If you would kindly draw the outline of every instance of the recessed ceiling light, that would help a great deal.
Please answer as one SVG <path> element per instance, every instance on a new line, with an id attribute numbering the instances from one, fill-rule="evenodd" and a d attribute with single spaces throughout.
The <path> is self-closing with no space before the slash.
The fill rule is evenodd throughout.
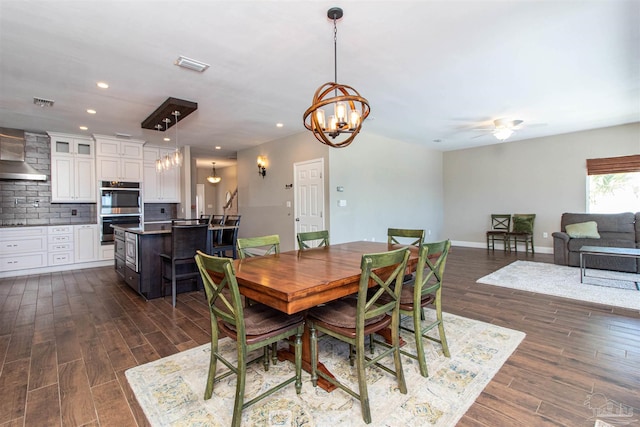
<path id="1" fill-rule="evenodd" d="M 165 138 L 162 139 L 167 142 L 171 140 L 169 137 L 165 137 Z"/>
<path id="2" fill-rule="evenodd" d="M 200 61 L 189 58 L 183 56 L 179 56 L 179 58 L 175 61 L 175 65 L 185 68 L 200 72 L 202 72 L 209 68 L 209 64 L 204 63 Z"/>
<path id="3" fill-rule="evenodd" d="M 79 126 L 79 129 L 82 130 L 88 130 L 88 127 L 86 126 Z"/>
<path id="4" fill-rule="evenodd" d="M 97 82 L 97 86 L 100 88 L 105 89 L 109 88 L 109 87 L 108 83 L 104 82 Z"/>
<path id="5" fill-rule="evenodd" d="M 277 123 L 276 126 L 280 128 L 281 128 L 285 125 L 282 123 Z"/>
<path id="6" fill-rule="evenodd" d="M 217 150 L 220 150 L 221 148 L 221 146 L 215 146 L 216 151 Z"/>
<path id="7" fill-rule="evenodd" d="M 91 114 L 95 114 L 97 113 L 96 110 L 90 109 L 85 110 L 87 111 L 87 113 Z"/>

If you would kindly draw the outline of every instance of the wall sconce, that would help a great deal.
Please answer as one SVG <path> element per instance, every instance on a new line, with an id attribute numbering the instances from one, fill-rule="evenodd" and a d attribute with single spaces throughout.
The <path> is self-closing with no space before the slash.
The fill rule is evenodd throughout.
<path id="1" fill-rule="evenodd" d="M 263 178 L 266 176 L 266 158 L 262 156 L 258 156 L 257 160 L 258 172 Z"/>

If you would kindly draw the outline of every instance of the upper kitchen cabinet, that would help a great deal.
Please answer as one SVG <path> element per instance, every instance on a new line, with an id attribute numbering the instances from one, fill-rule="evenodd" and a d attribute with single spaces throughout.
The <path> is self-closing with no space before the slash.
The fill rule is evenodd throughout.
<path id="1" fill-rule="evenodd" d="M 174 150 L 160 147 L 144 146 L 144 162 L 143 167 L 144 171 L 143 194 L 144 203 L 180 203 L 180 168 L 173 168 L 159 173 L 156 168 L 156 160 L 174 152 Z"/>
<path id="2" fill-rule="evenodd" d="M 95 159 L 95 144 L 93 140 L 87 137 L 49 132 L 51 143 L 51 188 L 52 194 L 51 203 L 95 203 L 97 194 Z"/>
<path id="3" fill-rule="evenodd" d="M 128 139 L 124 140 L 113 137 L 101 135 L 94 135 L 96 147 L 97 177 L 98 181 L 111 181 L 142 182 L 143 178 L 143 172 L 142 168 L 143 160 L 143 147 L 144 141 Z"/>

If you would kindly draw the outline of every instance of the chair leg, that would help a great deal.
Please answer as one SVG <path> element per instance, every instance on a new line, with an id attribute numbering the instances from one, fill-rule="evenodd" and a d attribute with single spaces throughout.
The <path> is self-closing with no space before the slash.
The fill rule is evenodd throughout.
<path id="1" fill-rule="evenodd" d="M 361 410 L 363 419 L 367 424 L 371 423 L 371 414 L 368 393 L 366 373 L 366 367 L 364 355 L 364 336 L 356 337 L 356 361 L 358 378 L 360 402 L 361 404 Z"/>
<path id="2" fill-rule="evenodd" d="M 302 364 L 302 330 L 296 334 L 295 343 L 295 360 L 296 378 L 295 385 L 296 393 L 299 394 L 301 393 L 302 382 L 301 378 Z"/>
<path id="3" fill-rule="evenodd" d="M 172 279 L 171 277 L 172 283 L 172 305 L 175 309 L 177 301 L 177 296 L 176 271 L 176 267 L 174 262 L 172 262 Z"/>
<path id="4" fill-rule="evenodd" d="M 446 336 L 444 328 L 444 324 L 442 314 L 442 306 L 439 294 L 436 300 L 436 316 L 438 323 L 438 328 L 440 340 L 440 343 L 442 347 L 443 353 L 446 357 L 450 357 L 450 353 Z"/>
<path id="5" fill-rule="evenodd" d="M 211 398 L 214 387 L 217 365 L 218 338 L 214 331 L 212 333 L 211 352 L 209 369 L 207 382 L 204 396 L 204 400 L 207 400 Z"/>
<path id="6" fill-rule="evenodd" d="M 416 354 L 419 365 L 420 373 L 424 378 L 428 377 L 428 370 L 425 357 L 424 350 L 424 343 L 423 341 L 420 314 L 418 310 L 414 309 L 413 315 L 415 346 L 416 344 Z"/>
<path id="7" fill-rule="evenodd" d="M 317 373 L 318 355 L 317 340 L 317 336 L 315 327 L 312 322 L 309 326 L 310 335 L 311 359 L 311 379 L 313 387 L 317 387 L 317 382 L 318 378 Z"/>
<path id="8" fill-rule="evenodd" d="M 246 351 L 243 349 L 238 352 L 237 378 L 236 393 L 233 412 L 232 427 L 240 427 L 241 422 L 244 399 L 246 376 Z"/>

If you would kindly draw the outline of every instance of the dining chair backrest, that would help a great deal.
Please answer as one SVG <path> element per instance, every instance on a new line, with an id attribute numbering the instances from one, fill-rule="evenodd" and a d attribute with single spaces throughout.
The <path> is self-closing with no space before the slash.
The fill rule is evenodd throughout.
<path id="1" fill-rule="evenodd" d="M 265 236 L 246 238 L 237 238 L 237 250 L 240 259 L 251 257 L 268 255 L 280 253 L 280 244 L 279 235 L 269 235 Z"/>
<path id="2" fill-rule="evenodd" d="M 211 316 L 212 332 L 217 338 L 218 330 L 218 321 L 223 321 L 234 326 L 241 341 L 246 339 L 242 299 L 240 295 L 232 260 L 228 258 L 215 257 L 209 256 L 199 251 L 195 257 L 203 282 L 206 296 Z"/>
<path id="3" fill-rule="evenodd" d="M 226 215 L 212 214 L 209 218 L 209 225 L 222 225 L 224 224 L 225 216 Z"/>
<path id="4" fill-rule="evenodd" d="M 298 233 L 297 236 L 298 245 L 299 249 L 307 249 L 313 247 L 318 247 L 329 246 L 329 234 L 328 230 L 319 230 L 321 231 L 302 232 Z"/>
<path id="5" fill-rule="evenodd" d="M 387 252 L 363 255 L 361 261 L 361 274 L 359 283 L 356 328 L 364 329 L 366 320 L 390 312 L 393 316 L 399 316 L 399 301 L 403 280 L 403 275 L 411 252 L 406 248 L 400 248 Z M 375 269 L 383 269 L 384 274 L 378 274 Z M 374 291 L 369 291 L 372 282 Z M 389 267 L 393 268 L 392 272 L 387 271 Z M 383 294 L 386 298 L 379 299 Z"/>
<path id="6" fill-rule="evenodd" d="M 388 244 L 395 244 L 419 246 L 423 243 L 424 237 L 424 230 L 418 229 L 410 229 L 388 228 Z"/>
<path id="7" fill-rule="evenodd" d="M 235 246 L 237 238 L 239 226 L 240 225 L 241 215 L 227 215 L 224 220 L 224 226 L 238 226 L 233 229 L 226 229 L 222 231 L 222 236 L 220 242 L 221 245 L 231 245 Z"/>
<path id="8" fill-rule="evenodd" d="M 171 254 L 172 258 L 180 260 L 194 257 L 197 250 L 206 250 L 206 244 L 208 228 L 208 224 L 204 224 L 197 222 L 200 220 L 189 220 L 172 223 L 172 234 L 171 239 L 172 243 Z"/>
<path id="9" fill-rule="evenodd" d="M 507 232 L 510 230 L 511 222 L 511 214 L 491 214 L 491 231 L 503 231 Z"/>
<path id="10" fill-rule="evenodd" d="M 441 242 L 427 243 L 420 246 L 418 263 L 416 267 L 416 278 L 414 286 L 417 295 L 415 297 L 419 301 L 419 296 L 433 293 L 440 292 L 444 275 L 445 267 L 451 244 L 450 240 L 440 241 Z M 435 259 L 430 257 L 437 255 Z"/>

